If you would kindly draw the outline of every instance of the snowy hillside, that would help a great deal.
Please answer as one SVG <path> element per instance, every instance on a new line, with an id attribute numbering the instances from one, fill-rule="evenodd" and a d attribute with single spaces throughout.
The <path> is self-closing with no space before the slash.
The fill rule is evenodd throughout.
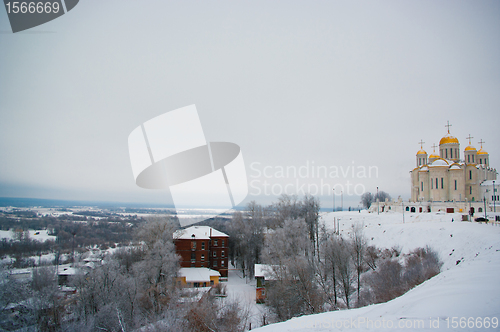
<path id="1" fill-rule="evenodd" d="M 356 309 L 338 311 L 300 317 L 284 322 L 263 327 L 258 331 L 381 331 L 396 330 L 435 331 L 455 331 L 500 330 L 500 253 L 500 225 L 460 222 L 461 214 L 443 214 L 431 213 L 427 214 L 405 213 L 405 224 L 401 213 L 372 214 L 353 212 L 337 212 L 324 215 L 323 220 L 329 228 L 333 228 L 333 220 L 339 218 L 340 232 L 346 235 L 353 223 L 360 222 L 365 224 L 365 234 L 371 244 L 384 248 L 400 246 L 404 254 L 418 247 L 430 246 L 440 254 L 440 258 L 444 263 L 440 274 L 416 287 L 404 295 L 389 302 Z"/>

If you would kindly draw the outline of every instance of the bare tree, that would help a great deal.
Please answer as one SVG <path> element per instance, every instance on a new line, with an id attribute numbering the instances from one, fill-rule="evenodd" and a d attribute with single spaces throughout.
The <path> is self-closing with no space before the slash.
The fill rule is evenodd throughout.
<path id="1" fill-rule="evenodd" d="M 275 203 L 272 205 L 274 213 L 274 219 L 275 221 L 271 227 L 283 226 L 285 220 L 292 219 L 298 219 L 301 215 L 302 205 L 297 196 L 293 195 L 282 194 L 279 198 L 277 203 Z"/>
<path id="2" fill-rule="evenodd" d="M 376 271 L 375 271 L 367 278 L 367 282 L 370 286 L 375 303 L 379 303 L 386 302 L 398 296 L 402 295 L 405 291 L 402 280 L 403 266 L 395 259 L 384 259 L 382 262 Z"/>
<path id="3" fill-rule="evenodd" d="M 369 209 L 371 205 L 374 201 L 374 196 L 373 194 L 369 192 L 366 192 L 362 194 L 361 199 L 361 205 L 367 209 Z"/>
<path id="4" fill-rule="evenodd" d="M 338 247 L 338 253 L 336 256 L 337 260 L 336 264 L 338 273 L 339 285 L 340 291 L 344 299 L 347 308 L 350 308 L 350 298 L 355 289 L 353 285 L 356 277 L 356 273 L 354 264 L 352 259 L 351 250 L 352 245 L 349 240 L 342 239 Z"/>
<path id="5" fill-rule="evenodd" d="M 306 194 L 303 200 L 302 205 L 302 214 L 305 221 L 307 225 L 309 234 L 309 238 L 312 243 L 315 250 L 314 254 L 319 252 L 319 212 L 320 207 L 319 200 L 310 194 Z"/>
<path id="6" fill-rule="evenodd" d="M 254 265 L 260 262 L 260 256 L 264 243 L 264 222 L 263 218 L 264 214 L 262 206 L 258 205 L 253 201 L 248 204 L 246 213 L 244 214 L 238 211 L 234 212 L 228 231 L 234 250 L 231 254 L 233 265 L 237 265 L 242 268 L 243 276 L 254 277 Z"/>
<path id="7" fill-rule="evenodd" d="M 390 201 L 391 200 L 391 196 L 387 193 L 383 191 L 379 191 L 377 195 L 376 193 L 374 196 L 374 201 L 377 201 L 377 198 L 379 202 L 385 202 L 386 200 L 386 199 Z"/>
<path id="8" fill-rule="evenodd" d="M 331 280 L 330 287 L 325 284 L 324 288 L 325 292 L 330 300 L 331 304 L 336 308 L 338 304 L 337 300 L 339 296 L 338 291 L 338 282 L 337 278 L 338 272 L 338 265 L 339 257 L 340 249 L 339 249 L 341 241 L 337 235 L 333 233 L 329 233 L 326 239 L 322 242 L 323 264 L 324 271 L 325 276 L 330 276 Z M 333 300 L 329 295 L 330 291 L 329 287 L 333 289 Z"/>
<path id="9" fill-rule="evenodd" d="M 375 246 L 371 245 L 367 247 L 365 257 L 367 265 L 373 270 L 375 270 L 377 267 L 377 261 L 379 257 L 379 251 Z"/>
<path id="10" fill-rule="evenodd" d="M 363 224 L 357 223 L 353 225 L 351 234 L 352 254 L 354 266 L 356 270 L 357 284 L 357 300 L 359 304 L 360 299 L 361 277 L 361 273 L 363 272 L 363 268 L 365 260 L 365 256 L 367 247 L 367 241 L 364 235 L 363 230 Z"/>

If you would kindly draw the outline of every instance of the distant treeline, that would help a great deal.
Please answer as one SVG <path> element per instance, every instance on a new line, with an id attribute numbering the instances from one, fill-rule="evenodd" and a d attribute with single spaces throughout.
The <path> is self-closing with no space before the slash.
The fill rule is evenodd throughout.
<path id="1" fill-rule="evenodd" d="M 127 218 L 110 217 L 97 221 L 91 218 L 85 216 L 69 215 L 64 215 L 57 217 L 50 216 L 27 218 L 12 218 L 5 216 L 0 216 L 0 230 L 13 230 L 14 239 L 10 240 L 5 239 L 0 242 L 0 257 L 20 255 L 26 256 L 58 251 L 67 252 L 71 251 L 73 248 L 78 251 L 88 247 L 92 247 L 97 246 L 102 248 L 125 244 L 129 244 L 132 240 L 132 234 L 136 228 L 143 220 L 135 217 Z M 47 229 L 48 234 L 56 237 L 56 241 L 48 241 L 42 244 L 29 238 L 26 231 L 30 229 L 37 230 Z"/>

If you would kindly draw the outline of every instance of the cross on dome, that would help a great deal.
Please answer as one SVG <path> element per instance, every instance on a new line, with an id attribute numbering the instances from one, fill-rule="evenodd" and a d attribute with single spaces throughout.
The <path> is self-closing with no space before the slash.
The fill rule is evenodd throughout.
<path id="1" fill-rule="evenodd" d="M 483 146 L 482 147 L 483 143 L 487 143 L 482 140 L 482 139 L 477 143 L 481 144 L 481 150 Z"/>
<path id="2" fill-rule="evenodd" d="M 435 152 L 435 148 L 438 146 L 434 143 L 431 147 L 432 147 L 434 152 Z"/>
<path id="3" fill-rule="evenodd" d="M 448 122 L 450 121 L 447 121 L 447 125 L 444 126 L 447 127 L 448 131 L 448 134 L 450 134 L 450 128 L 452 125 Z"/>
<path id="4" fill-rule="evenodd" d="M 420 142 L 417 143 L 421 145 L 421 149 L 423 149 L 423 144 L 426 142 L 423 142 L 422 138 Z"/>
<path id="5" fill-rule="evenodd" d="M 465 138 L 468 139 L 469 139 L 469 147 L 471 144 L 471 139 L 475 137 L 472 137 L 469 133 L 469 136 Z"/>

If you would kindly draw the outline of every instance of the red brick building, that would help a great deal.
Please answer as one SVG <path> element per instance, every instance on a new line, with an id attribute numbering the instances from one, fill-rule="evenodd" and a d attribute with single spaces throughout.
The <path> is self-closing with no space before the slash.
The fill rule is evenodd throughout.
<path id="1" fill-rule="evenodd" d="M 173 235 L 177 254 L 181 256 L 180 267 L 206 267 L 218 271 L 222 278 L 227 278 L 228 272 L 228 235 L 212 228 L 208 226 L 193 226 L 188 228 L 176 231 Z"/>

